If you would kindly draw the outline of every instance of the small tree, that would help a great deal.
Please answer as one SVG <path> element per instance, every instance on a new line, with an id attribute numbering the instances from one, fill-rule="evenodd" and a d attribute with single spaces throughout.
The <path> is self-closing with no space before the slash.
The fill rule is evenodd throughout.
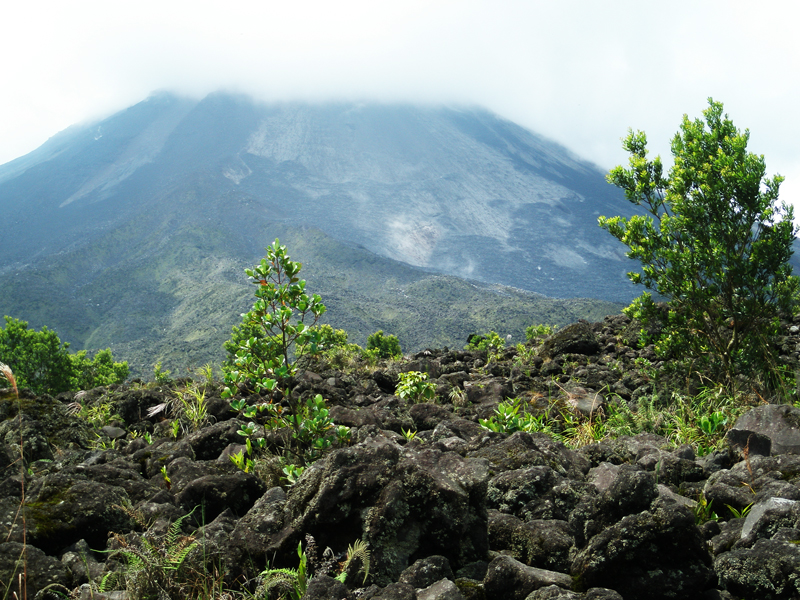
<path id="1" fill-rule="evenodd" d="M 252 309 L 244 315 L 240 326 L 234 328 L 234 339 L 226 345 L 230 353 L 235 347 L 235 354 L 223 368 L 226 387 L 223 394 L 226 398 L 236 393 L 236 384 L 249 383 L 258 391 L 269 391 L 295 374 L 296 368 L 291 360 L 293 348 L 298 355 L 317 350 L 317 334 L 311 326 L 315 324 L 326 309 L 318 295 L 308 296 L 305 291 L 306 282 L 297 276 L 301 268 L 301 263 L 291 261 L 286 248 L 277 240 L 266 249 L 266 257 L 252 269 L 246 269 L 245 273 L 257 287 L 255 292 L 256 300 Z M 292 412 L 296 415 L 296 407 L 292 403 L 291 394 L 287 393 Z"/>
<path id="2" fill-rule="evenodd" d="M 630 131 L 622 146 L 631 154 L 629 169 L 618 166 L 609 173 L 608 181 L 623 189 L 629 201 L 646 209 L 647 215 L 600 217 L 598 223 L 630 248 L 627 255 L 641 262 L 642 271 L 627 274 L 631 280 L 669 300 L 665 310 L 657 306 L 647 291 L 625 311 L 645 323 L 657 321 L 663 329 L 655 348 L 663 354 L 673 351 L 707 359 L 709 366 L 719 368 L 728 381 L 739 372 L 751 374 L 772 361 L 768 341 L 776 330 L 780 313 L 793 311 L 797 303 L 798 279 L 792 275 L 789 263 L 795 232 L 792 207 L 777 202 L 781 177 L 765 178 L 765 157 L 746 152 L 750 131 L 739 131 L 723 112 L 723 105 L 710 99 L 703 119 L 691 121 L 686 115 L 671 145 L 674 162 L 668 176 L 664 176 L 660 157 L 648 161 L 645 133 Z"/>

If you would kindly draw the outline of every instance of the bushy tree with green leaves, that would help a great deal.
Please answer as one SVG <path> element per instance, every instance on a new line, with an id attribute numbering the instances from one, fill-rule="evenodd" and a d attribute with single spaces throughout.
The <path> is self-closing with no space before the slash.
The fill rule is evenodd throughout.
<path id="1" fill-rule="evenodd" d="M 367 350 L 376 352 L 378 357 L 386 359 L 391 358 L 397 358 L 403 355 L 397 336 L 390 334 L 384 334 L 383 330 L 379 330 L 368 336 L 367 343 Z"/>
<path id="2" fill-rule="evenodd" d="M 225 384 L 224 397 L 231 397 L 236 393 L 238 384 L 245 383 L 260 391 L 272 391 L 280 382 L 286 382 L 297 370 L 292 360 L 293 354 L 316 353 L 318 345 L 318 331 L 312 327 L 326 310 L 319 295 L 310 296 L 305 292 L 306 282 L 298 277 L 302 264 L 291 260 L 287 252 L 287 248 L 277 240 L 266 249 L 266 256 L 252 269 L 245 270 L 252 283 L 257 286 L 255 292 L 256 300 L 251 310 L 243 316 L 241 325 L 234 327 L 234 336 L 226 346 L 229 352 L 234 349 L 234 354 L 223 368 Z M 297 414 L 296 407 L 292 406 L 292 413 Z"/>
<path id="3" fill-rule="evenodd" d="M 123 382 L 128 376 L 129 371 L 127 362 L 115 363 L 110 349 L 102 350 L 90 359 L 85 350 L 74 354 L 68 353 L 69 343 L 62 343 L 55 331 L 44 327 L 39 331 L 29 328 L 27 322 L 5 316 L 5 328 L 0 328 L 0 361 L 8 365 L 17 377 L 18 388 L 28 387 L 38 394 L 46 393 L 54 395 L 65 391 L 84 389 Z"/>
<path id="4" fill-rule="evenodd" d="M 124 382 L 129 376 L 129 367 L 127 362 L 115 362 L 110 348 L 98 351 L 90 360 L 85 349 L 69 356 L 73 364 L 73 375 L 71 381 L 71 390 L 85 390 Z"/>
<path id="5" fill-rule="evenodd" d="M 615 167 L 608 176 L 608 181 L 624 190 L 628 201 L 645 208 L 645 214 L 626 217 L 599 217 L 599 225 L 629 247 L 628 256 L 641 262 L 641 271 L 627 274 L 631 280 L 649 289 L 626 310 L 627 314 L 646 323 L 657 322 L 662 329 L 655 348 L 662 354 L 686 355 L 703 359 L 707 368 L 729 381 L 738 374 L 752 375 L 773 363 L 769 341 L 777 329 L 779 315 L 792 313 L 797 307 L 798 279 L 791 274 L 790 260 L 795 233 L 792 207 L 778 200 L 782 176 L 767 177 L 764 157 L 746 151 L 750 132 L 738 130 L 723 111 L 723 105 L 710 99 L 703 119 L 690 120 L 686 115 L 671 145 L 674 164 L 665 176 L 660 156 L 648 161 L 645 133 L 630 131 L 622 146 L 630 153 L 629 168 Z M 650 291 L 667 300 L 666 307 L 657 305 Z"/>

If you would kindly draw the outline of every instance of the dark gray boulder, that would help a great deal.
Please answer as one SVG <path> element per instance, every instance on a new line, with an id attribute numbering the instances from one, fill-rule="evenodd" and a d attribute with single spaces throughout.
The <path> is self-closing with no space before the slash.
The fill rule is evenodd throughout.
<path id="1" fill-rule="evenodd" d="M 417 600 L 417 595 L 414 587 L 406 583 L 397 582 L 388 585 L 384 588 L 376 595 L 372 596 L 370 600 Z"/>
<path id="2" fill-rule="evenodd" d="M 305 593 L 302 597 L 302 600 L 355 600 L 355 596 L 350 592 L 346 586 L 337 580 L 327 575 L 319 575 L 312 578 L 309 582 Z"/>
<path id="3" fill-rule="evenodd" d="M 590 324 L 582 320 L 562 328 L 544 340 L 539 349 L 539 355 L 544 358 L 551 358 L 564 354 L 579 354 L 590 355 L 598 353 L 601 347 Z"/>
<path id="4" fill-rule="evenodd" d="M 130 499 L 124 489 L 118 486 L 77 479 L 73 476 L 59 474 L 47 475 L 25 503 L 25 510 L 28 542 L 52 555 L 84 538 L 94 548 L 104 548 L 109 532 L 126 532 L 133 528 L 134 522 L 124 508 L 130 504 Z"/>
<path id="5" fill-rule="evenodd" d="M 584 600 L 586 595 L 579 593 L 564 589 L 555 585 L 552 585 L 536 590 L 527 596 L 526 600 Z"/>
<path id="6" fill-rule="evenodd" d="M 382 586 L 397 581 L 403 571 L 418 558 L 441 555 L 453 566 L 459 567 L 485 557 L 488 550 L 485 498 L 488 481 L 488 469 L 485 461 L 463 458 L 457 454 L 410 446 L 405 449 L 383 436 L 377 436 L 355 446 L 335 451 L 309 467 L 284 500 L 271 490 L 238 524 L 231 537 L 237 552 L 261 556 L 275 556 L 276 564 L 290 566 L 296 563 L 296 549 L 302 533 L 312 535 L 320 548 L 330 547 L 335 554 L 341 554 L 357 539 L 367 540 L 372 556 L 370 580 Z"/>
<path id="7" fill-rule="evenodd" d="M 295 550 L 301 537 L 293 530 L 285 525 L 285 514 L 286 494 L 281 487 L 273 487 L 264 494 L 243 517 L 238 520 L 225 545 L 221 544 L 220 553 L 232 564 L 231 569 L 235 571 L 237 566 L 240 573 L 248 567 L 245 563 L 249 557 L 274 556 L 278 550 L 290 547 L 293 543 Z M 294 554 L 294 564 L 288 561 L 287 566 L 296 568 L 296 554 Z"/>
<path id="8" fill-rule="evenodd" d="M 168 470 L 172 481 L 172 491 L 175 495 L 176 504 L 188 512 L 202 505 L 206 519 L 212 520 L 224 511 L 229 510 L 239 516 L 243 516 L 267 490 L 263 482 L 251 473 L 247 473 L 237 468 L 231 463 L 227 464 L 207 461 L 189 461 L 183 457 L 172 462 Z"/>
<path id="9" fill-rule="evenodd" d="M 444 578 L 426 587 L 417 591 L 417 600 L 466 600 L 454 582 L 446 578 Z"/>
<path id="10" fill-rule="evenodd" d="M 32 598 L 41 590 L 50 586 L 58 586 L 62 593 L 65 589 L 71 589 L 72 583 L 72 577 L 68 568 L 59 560 L 46 554 L 38 548 L 30 545 L 25 546 L 17 542 L 5 542 L 0 544 L 0 577 L 6 597 L 12 598 L 14 593 L 19 598 Z M 19 576 L 24 570 L 27 574 L 27 580 L 23 580 L 23 589 L 19 589 Z"/>
<path id="11" fill-rule="evenodd" d="M 511 514 L 523 519 L 531 513 L 531 504 L 536 505 L 542 496 L 551 491 L 563 478 L 559 476 L 549 466 L 534 466 L 526 468 L 503 472 L 490 480 L 487 493 L 487 507 L 495 509 L 507 514 Z"/>
<path id="12" fill-rule="evenodd" d="M 571 566 L 570 551 L 574 544 L 574 540 L 568 522 L 555 520 L 535 520 L 520 524 L 512 534 L 512 548 L 516 557 L 527 565 L 543 569 L 562 572 L 568 572 Z"/>
<path id="13" fill-rule="evenodd" d="M 800 549 L 796 544 L 773 540 L 760 539 L 750 548 L 742 548 L 724 553 L 717 557 L 714 566 L 722 587 L 736 596 L 746 598 L 757 598 L 761 600 L 792 600 L 800 597 Z"/>
<path id="14" fill-rule="evenodd" d="M 449 562 L 446 557 L 439 555 L 433 555 L 416 561 L 402 572 L 399 579 L 400 583 L 407 583 L 415 588 L 425 588 L 443 579 L 454 580 L 455 578 Z"/>
<path id="15" fill-rule="evenodd" d="M 577 545 L 581 547 L 606 527 L 617 522 L 625 516 L 647 509 L 658 496 L 658 490 L 653 475 L 635 466 L 626 464 L 620 466 L 604 463 L 590 471 L 588 481 L 598 489 L 598 494 L 585 496 L 570 514 L 568 520 Z"/>
<path id="16" fill-rule="evenodd" d="M 515 600 L 524 600 L 532 591 L 554 585 L 567 590 L 572 588 L 572 578 L 565 574 L 527 566 L 509 556 L 501 555 L 490 562 L 484 582 L 485 595 L 488 600 L 502 599 Z"/>
<path id="17" fill-rule="evenodd" d="M 768 404 L 756 407 L 739 417 L 734 425 L 734 429 L 746 430 L 765 435 L 771 439 L 771 451 L 772 455 L 787 453 L 800 454 L 800 409 L 792 406 L 783 404 L 779 405 Z"/>
<path id="18" fill-rule="evenodd" d="M 496 472 L 514 470 L 535 466 L 548 466 L 558 475 L 582 480 L 590 468 L 590 462 L 584 455 L 569 449 L 561 443 L 543 433 L 517 432 L 498 442 L 498 438 L 487 433 L 484 437 L 474 441 L 466 455 L 468 457 L 485 458 Z"/>
<path id="19" fill-rule="evenodd" d="M 696 597 L 711 586 L 713 580 L 712 561 L 703 538 L 695 523 L 695 518 L 691 511 L 679 504 L 656 501 L 653 509 L 630 515 L 592 537 L 585 548 L 579 551 L 572 564 L 571 573 L 582 588 L 603 587 L 614 589 L 624 597 L 646 600 L 660 600 Z"/>
<path id="20" fill-rule="evenodd" d="M 229 444 L 244 443 L 245 438 L 237 434 L 244 422 L 238 419 L 232 419 L 213 423 L 190 434 L 185 439 L 191 448 L 197 460 L 216 460 L 225 449 Z"/>

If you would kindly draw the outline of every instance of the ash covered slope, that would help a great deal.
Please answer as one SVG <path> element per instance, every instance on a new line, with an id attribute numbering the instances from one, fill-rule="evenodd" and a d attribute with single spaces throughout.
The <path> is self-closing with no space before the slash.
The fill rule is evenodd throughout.
<path id="1" fill-rule="evenodd" d="M 255 214 L 268 221 L 316 227 L 334 238 L 397 261 L 451 275 L 502 284 L 557 297 L 589 297 L 626 302 L 634 295 L 623 274 L 629 266 L 620 245 L 596 226 L 597 214 L 627 214 L 631 207 L 594 166 L 580 160 L 561 147 L 486 111 L 405 105 L 299 104 L 262 105 L 238 96 L 214 94 L 198 102 L 160 93 L 103 121 L 63 132 L 32 154 L 0 167 L 0 210 L 27 235 L 0 247 L 0 270 L 87 244 L 111 228 L 156 210 L 167 218 L 191 218 L 186 211 L 217 214 L 224 208 L 223 220 L 231 225 Z M 176 196 L 188 201 L 176 205 Z"/>

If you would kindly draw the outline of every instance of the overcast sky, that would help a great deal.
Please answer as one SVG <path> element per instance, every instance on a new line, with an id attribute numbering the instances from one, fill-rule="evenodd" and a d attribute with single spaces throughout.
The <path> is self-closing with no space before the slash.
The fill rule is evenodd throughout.
<path id="1" fill-rule="evenodd" d="M 800 1 L 782 1 L 555 1 L 405 0 L 401 2 L 336 0 L 184 1 L 46 1 L 4 2 L 0 11 L 0 164 L 27 153 L 72 123 L 102 117 L 144 99 L 156 89 L 200 96 L 220 88 L 244 92 L 263 99 L 364 100 L 478 104 L 561 143 L 605 169 L 628 160 L 619 143 L 629 127 L 646 131 L 653 153 L 669 155 L 669 143 L 684 113 L 699 118 L 709 96 L 721 101 L 737 127 L 751 129 L 750 150 L 766 156 L 768 173 L 787 176 L 781 197 L 800 207 L 800 47 Z"/>

